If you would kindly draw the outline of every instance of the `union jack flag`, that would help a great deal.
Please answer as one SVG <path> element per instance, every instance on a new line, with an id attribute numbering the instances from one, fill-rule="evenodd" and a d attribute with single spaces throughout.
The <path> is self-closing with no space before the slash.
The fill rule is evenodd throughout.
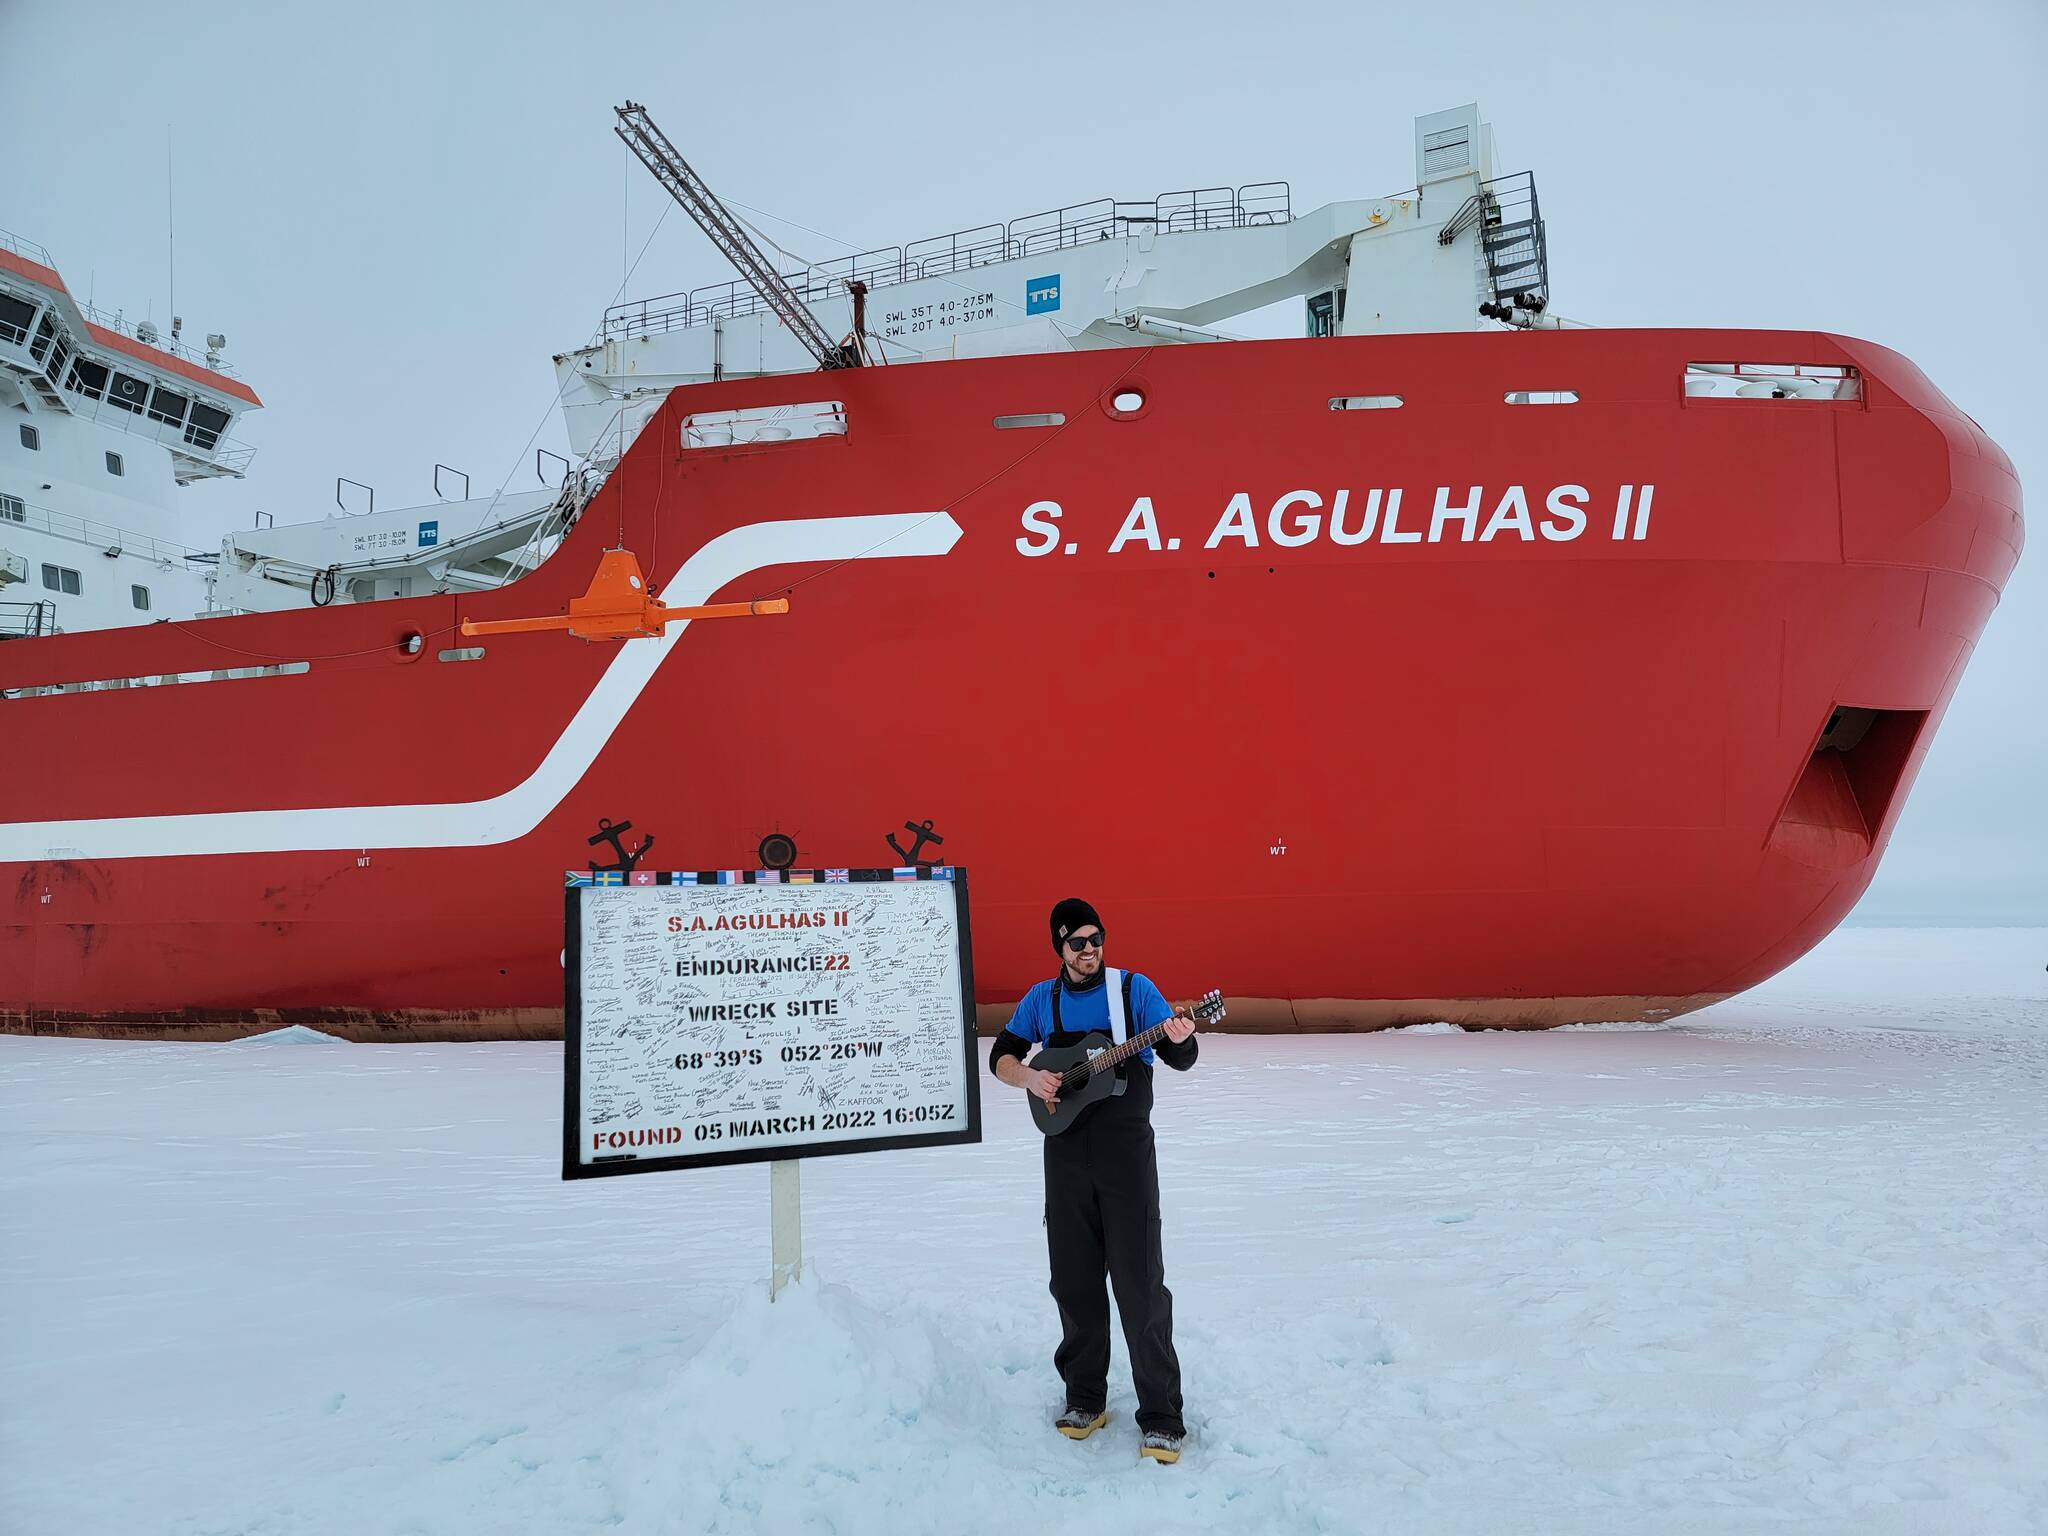
<path id="1" fill-rule="evenodd" d="M 594 872 L 593 884 L 599 886 L 621 886 L 625 885 L 624 872 L 618 869 L 605 869 Z"/>
<path id="2" fill-rule="evenodd" d="M 829 868 L 824 871 L 824 879 L 826 883 L 849 883 L 849 871 L 844 868 Z"/>
<path id="3" fill-rule="evenodd" d="M 931 871 L 932 878 L 951 881 L 955 878 L 955 868 L 950 866 L 934 866 Z"/>

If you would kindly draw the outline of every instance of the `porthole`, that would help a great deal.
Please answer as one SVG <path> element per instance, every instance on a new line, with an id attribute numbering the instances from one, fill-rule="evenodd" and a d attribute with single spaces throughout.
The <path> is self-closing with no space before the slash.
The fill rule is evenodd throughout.
<path id="1" fill-rule="evenodd" d="M 1126 379 L 1113 386 L 1104 400 L 1105 413 L 1114 420 L 1133 420 L 1144 415 L 1149 407 L 1149 388 L 1143 380 Z"/>

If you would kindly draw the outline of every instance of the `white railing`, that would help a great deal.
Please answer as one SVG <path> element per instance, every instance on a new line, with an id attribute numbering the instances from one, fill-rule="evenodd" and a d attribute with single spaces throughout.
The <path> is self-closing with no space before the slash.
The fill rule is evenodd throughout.
<path id="1" fill-rule="evenodd" d="M 81 302 L 77 305 L 85 318 L 93 324 L 135 340 L 141 344 L 224 376 L 238 377 L 237 369 L 219 360 L 217 354 L 202 354 L 171 338 L 167 331 L 151 322 L 129 322 L 122 311 L 102 311 L 89 303 Z M 139 327 L 145 323 L 150 324 L 154 335 L 150 338 L 139 334 Z"/>
<path id="2" fill-rule="evenodd" d="M 172 541 L 162 540 L 108 523 L 24 501 L 22 516 L 0 515 L 0 538 L 8 529 L 24 527 L 47 533 L 55 537 L 94 546 L 103 551 L 114 548 L 146 558 L 180 561 L 187 557 L 205 553 Z"/>
<path id="3" fill-rule="evenodd" d="M 22 257 L 54 270 L 54 262 L 47 249 L 36 243 L 15 235 L 11 231 L 0 230 L 0 246 Z"/>

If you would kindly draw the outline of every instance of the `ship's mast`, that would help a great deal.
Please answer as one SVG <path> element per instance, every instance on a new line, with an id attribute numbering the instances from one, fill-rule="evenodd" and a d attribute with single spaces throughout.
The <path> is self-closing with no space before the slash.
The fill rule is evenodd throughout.
<path id="1" fill-rule="evenodd" d="M 656 126 L 644 106 L 630 101 L 614 110 L 619 120 L 614 130 L 753 287 L 769 307 L 825 369 L 860 366 L 859 334 L 848 347 L 835 343 L 819 321 L 727 209 Z"/>

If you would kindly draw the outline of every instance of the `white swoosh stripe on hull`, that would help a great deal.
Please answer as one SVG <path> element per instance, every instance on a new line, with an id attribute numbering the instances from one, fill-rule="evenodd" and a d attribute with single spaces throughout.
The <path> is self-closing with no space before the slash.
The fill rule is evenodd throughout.
<path id="1" fill-rule="evenodd" d="M 544 759 L 522 783 L 492 798 L 462 803 L 358 806 L 0 823 L 0 864 L 56 859 L 196 856 L 324 850 L 487 846 L 524 837 L 558 806 L 595 760 L 685 630 L 687 621 L 671 624 L 663 637 L 626 640 Z M 751 572 L 776 565 L 857 559 L 945 555 L 963 532 L 948 512 L 764 522 L 730 529 L 690 555 L 659 595 L 672 607 L 704 604 L 713 592 Z"/>

